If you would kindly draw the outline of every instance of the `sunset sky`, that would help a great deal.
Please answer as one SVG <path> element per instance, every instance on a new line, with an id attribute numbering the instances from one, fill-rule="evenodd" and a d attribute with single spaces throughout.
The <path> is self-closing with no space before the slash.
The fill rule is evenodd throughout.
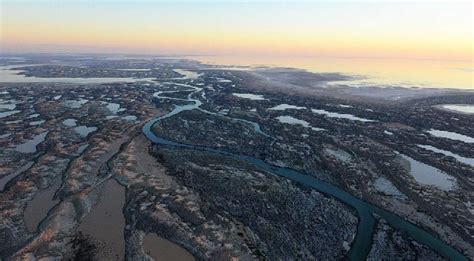
<path id="1" fill-rule="evenodd" d="M 473 34 L 472 2 L 447 2 L 434 3 L 424 2 L 414 3 L 404 2 L 316 1 L 296 3 L 292 1 L 273 3 L 269 2 L 237 1 L 143 1 L 61 1 L 1 1 L 0 52 L 96 52 L 211 55 L 218 54 L 296 56 L 319 56 L 413 58 L 459 60 L 472 60 Z"/>

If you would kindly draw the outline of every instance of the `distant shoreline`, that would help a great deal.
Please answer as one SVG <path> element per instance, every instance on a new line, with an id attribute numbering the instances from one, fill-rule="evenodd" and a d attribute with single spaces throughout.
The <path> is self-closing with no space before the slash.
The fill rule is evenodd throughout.
<path id="1" fill-rule="evenodd" d="M 474 115 L 474 111 L 472 112 L 466 112 L 458 110 L 446 108 L 445 106 L 449 105 L 454 106 L 469 106 L 474 108 L 474 104 L 441 104 L 437 105 L 432 106 L 436 108 L 438 108 L 437 109 L 450 112 L 455 113 L 466 115 Z"/>

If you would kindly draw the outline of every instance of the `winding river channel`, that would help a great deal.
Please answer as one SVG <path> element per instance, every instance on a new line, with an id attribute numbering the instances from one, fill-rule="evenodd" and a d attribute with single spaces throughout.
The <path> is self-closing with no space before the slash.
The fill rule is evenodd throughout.
<path id="1" fill-rule="evenodd" d="M 184 111 L 193 110 L 199 110 L 205 113 L 218 117 L 228 117 L 220 114 L 207 111 L 200 108 L 202 102 L 192 96 L 202 91 L 202 88 L 187 84 L 175 83 L 177 85 L 190 88 L 190 92 L 186 99 L 173 98 L 159 95 L 167 92 L 166 91 L 155 93 L 154 97 L 161 99 L 165 99 L 189 101 L 191 103 L 184 105 L 175 105 L 172 111 L 162 116 L 153 119 L 146 123 L 143 128 L 143 133 L 149 140 L 158 145 L 180 149 L 192 150 L 219 155 L 248 163 L 265 172 L 280 176 L 309 187 L 334 198 L 356 209 L 358 215 L 359 221 L 357 233 L 348 256 L 352 260 L 365 260 L 371 249 L 373 236 L 376 224 L 375 214 L 386 220 L 391 226 L 405 233 L 415 240 L 425 245 L 445 257 L 451 260 L 468 260 L 462 254 L 436 237 L 412 223 L 403 219 L 401 217 L 358 198 L 338 187 L 293 169 L 275 166 L 253 157 L 233 153 L 208 147 L 185 144 L 165 139 L 158 136 L 152 131 L 152 127 L 156 124 L 165 119 L 173 117 Z M 256 132 L 262 135 L 270 136 L 262 131 L 258 123 L 252 122 L 243 119 L 231 118 L 231 120 L 244 122 L 253 126 Z"/>

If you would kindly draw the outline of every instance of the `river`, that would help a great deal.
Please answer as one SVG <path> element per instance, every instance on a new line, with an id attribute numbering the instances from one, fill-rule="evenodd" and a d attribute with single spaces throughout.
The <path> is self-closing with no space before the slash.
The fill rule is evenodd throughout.
<path id="1" fill-rule="evenodd" d="M 374 216 L 376 214 L 383 218 L 393 227 L 405 233 L 417 241 L 423 244 L 445 257 L 452 260 L 468 260 L 462 254 L 436 237 L 425 231 L 414 224 L 392 213 L 360 199 L 338 187 L 293 169 L 274 166 L 254 157 L 236 154 L 226 151 L 208 147 L 185 144 L 165 139 L 158 136 L 152 131 L 152 127 L 157 124 L 162 120 L 175 116 L 184 111 L 197 109 L 201 111 L 202 102 L 192 96 L 203 90 L 198 87 L 186 84 L 186 87 L 194 89 L 186 98 L 191 104 L 183 105 L 176 105 L 172 111 L 162 116 L 154 118 L 145 124 L 143 128 L 144 135 L 151 141 L 158 145 L 180 149 L 192 150 L 215 154 L 251 164 L 265 172 L 280 176 L 301 184 L 312 188 L 320 192 L 333 197 L 342 202 L 354 208 L 357 212 L 359 219 L 357 234 L 349 252 L 349 258 L 352 260 L 365 260 L 372 247 L 372 241 L 376 223 Z M 218 117 L 223 115 L 211 113 L 211 115 Z M 154 96 L 158 98 L 166 99 L 168 97 Z M 259 123 L 252 123 L 257 125 L 260 131 Z"/>

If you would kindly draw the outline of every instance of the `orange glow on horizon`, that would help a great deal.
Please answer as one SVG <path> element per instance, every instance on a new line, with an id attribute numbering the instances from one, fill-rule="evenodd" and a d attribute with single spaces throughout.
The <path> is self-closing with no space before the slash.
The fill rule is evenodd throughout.
<path id="1" fill-rule="evenodd" d="M 473 32 L 469 12 L 459 15 L 466 7 L 462 5 L 453 7 L 449 3 L 436 5 L 412 4 L 397 5 L 383 4 L 379 5 L 361 2 L 350 5 L 320 3 L 289 6 L 282 4 L 225 4 L 215 5 L 200 3 L 193 9 L 188 7 L 193 4 L 154 3 L 150 5 L 129 3 L 117 4 L 97 4 L 92 6 L 82 3 L 55 5 L 47 1 L 34 4 L 9 2 L 1 4 L 2 10 L 0 38 L 1 51 L 23 52 L 54 52 L 58 49 L 47 50 L 53 45 L 66 52 L 93 52 L 175 54 L 215 54 L 283 56 L 373 57 L 454 60 L 473 61 Z"/>

